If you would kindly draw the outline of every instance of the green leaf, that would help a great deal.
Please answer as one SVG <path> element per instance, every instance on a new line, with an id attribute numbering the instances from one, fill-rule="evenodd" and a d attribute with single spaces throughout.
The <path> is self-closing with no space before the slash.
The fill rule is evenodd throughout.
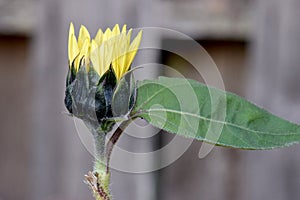
<path id="1" fill-rule="evenodd" d="M 146 80 L 138 83 L 138 88 L 136 104 L 131 114 L 132 118 L 140 117 L 145 119 L 151 124 L 166 131 L 186 137 L 195 139 L 218 145 L 237 148 L 248 149 L 270 149 L 288 146 L 300 142 L 300 126 L 287 121 L 276 116 L 260 108 L 240 97 L 234 94 L 210 87 L 193 80 L 161 77 L 156 80 Z"/>

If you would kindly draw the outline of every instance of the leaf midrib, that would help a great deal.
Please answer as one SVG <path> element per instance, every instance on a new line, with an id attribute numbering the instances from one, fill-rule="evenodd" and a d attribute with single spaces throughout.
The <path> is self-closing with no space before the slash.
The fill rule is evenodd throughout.
<path id="1" fill-rule="evenodd" d="M 207 121 L 218 123 L 225 125 L 234 127 L 247 131 L 259 134 L 269 135 L 274 136 L 279 136 L 294 135 L 298 135 L 298 133 L 291 133 L 289 132 L 284 134 L 278 133 L 279 134 L 274 134 L 270 132 L 260 131 L 246 128 L 242 126 L 237 125 L 226 121 L 222 121 L 209 118 L 203 117 L 203 116 L 192 113 L 181 111 L 174 110 L 168 109 L 150 108 L 152 109 L 144 110 L 140 110 L 137 114 L 149 113 L 154 111 L 160 111 L 173 113 L 177 114 L 188 115 L 192 117 L 194 117 Z"/>

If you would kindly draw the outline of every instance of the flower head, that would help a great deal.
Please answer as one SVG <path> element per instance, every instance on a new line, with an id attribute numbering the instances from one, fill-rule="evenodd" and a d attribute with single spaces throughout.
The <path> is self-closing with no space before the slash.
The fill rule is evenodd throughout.
<path id="1" fill-rule="evenodd" d="M 133 108 L 136 96 L 135 84 L 132 73 L 127 73 L 131 65 L 136 54 L 141 41 L 142 34 L 141 30 L 131 42 L 132 29 L 128 30 L 125 24 L 121 30 L 118 24 L 112 29 L 108 28 L 103 32 L 100 28 L 95 36 L 92 40 L 89 33 L 85 26 L 80 27 L 78 38 L 76 37 L 73 24 L 71 22 L 69 32 L 68 52 L 69 68 L 66 81 L 65 102 L 66 107 L 71 114 L 81 119 L 90 126 L 105 132 L 109 131 L 115 123 L 114 119 L 120 117 L 124 116 Z"/>

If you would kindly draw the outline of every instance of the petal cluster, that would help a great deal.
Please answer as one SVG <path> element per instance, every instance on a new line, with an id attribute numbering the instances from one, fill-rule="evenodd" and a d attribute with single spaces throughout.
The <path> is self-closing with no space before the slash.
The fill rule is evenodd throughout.
<path id="1" fill-rule="evenodd" d="M 98 31 L 94 39 L 91 39 L 90 35 L 87 29 L 82 25 L 79 32 L 78 41 L 76 37 L 73 24 L 70 24 L 69 37 L 68 52 L 69 62 L 69 66 L 74 68 L 77 73 L 81 65 L 85 65 L 88 71 L 91 66 L 97 73 L 101 77 L 111 67 L 113 70 L 117 79 L 120 80 L 123 75 L 128 71 L 133 60 L 138 50 L 141 41 L 142 35 L 142 31 L 139 32 L 135 38 L 131 41 L 132 28 L 128 32 L 125 24 L 120 31 L 119 24 L 115 25 L 113 29 L 108 28 L 103 32 L 100 28 Z"/>

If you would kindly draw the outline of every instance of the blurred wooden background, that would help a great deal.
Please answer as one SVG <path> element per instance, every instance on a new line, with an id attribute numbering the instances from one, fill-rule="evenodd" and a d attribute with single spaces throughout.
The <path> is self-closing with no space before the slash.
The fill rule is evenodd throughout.
<path id="1" fill-rule="evenodd" d="M 63 104 L 65 76 L 67 69 L 67 38 L 69 22 L 73 20 L 78 31 L 80 24 L 85 24 L 94 35 L 97 28 L 126 23 L 131 27 L 155 26 L 169 28 L 182 32 L 194 38 L 207 50 L 216 63 L 222 75 L 226 89 L 239 94 L 274 113 L 294 122 L 300 123 L 300 93 L 298 89 L 300 70 L 300 23 L 299 18 L 300 0 L 280 0 L 190 0 L 186 1 L 172 0 L 130 0 L 126 1 L 118 0 L 105 1 L 101 0 L 76 1 L 72 0 L 1 0 L 0 5 L 0 86 L 1 90 L 0 107 L 0 200 L 61 200 L 92 199 L 90 192 L 82 181 L 84 174 L 92 168 L 92 157 L 81 142 L 76 132 L 72 119 L 62 114 L 65 109 Z M 186 153 L 177 161 L 170 166 L 159 171 L 145 174 L 131 174 L 114 171 L 112 175 L 113 181 L 112 187 L 115 199 L 130 200 L 138 199 L 149 200 L 179 200 L 183 199 L 194 200 L 202 199 L 247 200 L 259 199 L 282 200 L 298 200 L 300 196 L 300 167 L 299 146 L 271 151 L 249 151 L 235 150 L 217 147 L 205 158 L 200 160 L 198 154 L 201 144 L 195 141 Z M 188 77 L 199 78 L 194 76 L 192 66 L 172 54 L 151 50 L 143 56 L 137 57 L 136 65 L 151 62 L 164 62 Z M 162 137 L 147 141 L 122 137 L 121 146 L 143 150 L 155 145 L 158 140 L 167 140 L 173 136 L 165 132 Z M 153 35 L 142 39 L 144 43 L 151 42 L 163 46 L 164 37 L 160 35 Z M 149 74 L 137 73 L 139 77 L 168 73 L 164 71 L 155 70 Z M 177 41 L 172 42 L 180 48 L 181 43 Z"/>

